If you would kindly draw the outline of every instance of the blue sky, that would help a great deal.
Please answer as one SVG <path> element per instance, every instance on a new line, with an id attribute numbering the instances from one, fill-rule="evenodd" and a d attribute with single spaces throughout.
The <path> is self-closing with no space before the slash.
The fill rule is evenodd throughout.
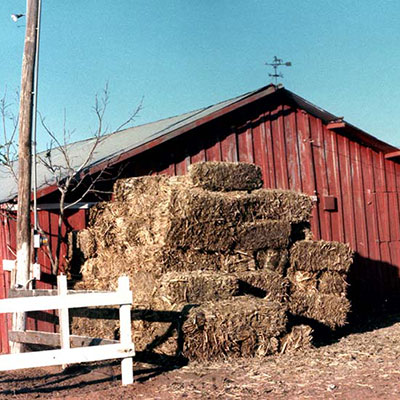
<path id="1" fill-rule="evenodd" d="M 75 130 L 74 139 L 86 138 L 96 125 L 91 110 L 95 95 L 109 81 L 110 103 L 106 119 L 111 129 L 117 127 L 144 96 L 143 109 L 136 120 L 136 125 L 175 115 L 227 99 L 268 84 L 270 69 L 263 64 L 276 56 L 293 62 L 293 67 L 282 69 L 285 87 L 375 136 L 396 146 L 400 146 L 400 1 L 298 0 L 265 1 L 249 0 L 71 0 L 67 1 L 43 0 L 39 82 L 39 111 L 44 115 L 49 126 L 56 132 L 61 132 L 64 109 L 67 113 L 68 127 Z M 0 94 L 7 88 L 11 102 L 13 91 L 19 87 L 25 27 L 11 21 L 10 14 L 25 12 L 25 0 L 1 0 L 0 8 Z M 39 128 L 39 147 L 44 149 L 49 139 Z"/>

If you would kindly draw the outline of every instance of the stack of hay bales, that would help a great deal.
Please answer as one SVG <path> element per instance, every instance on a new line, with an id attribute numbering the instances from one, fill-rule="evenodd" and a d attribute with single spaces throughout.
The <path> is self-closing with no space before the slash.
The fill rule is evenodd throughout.
<path id="1" fill-rule="evenodd" d="M 260 168 L 252 164 L 207 162 L 192 165 L 187 176 L 179 177 L 151 176 L 118 180 L 114 187 L 115 201 L 96 205 L 90 212 L 89 228 L 79 233 L 78 242 L 86 260 L 81 270 L 83 280 L 75 286 L 81 288 L 102 290 L 115 288 L 119 276 L 125 274 L 130 276 L 134 293 L 133 337 L 138 350 L 149 350 L 173 356 L 181 352 L 190 359 L 208 359 L 229 356 L 265 355 L 279 351 L 281 338 L 286 338 L 284 343 L 299 343 L 297 328 L 288 333 L 287 311 L 313 318 L 321 318 L 310 306 L 301 309 L 298 296 L 303 296 L 309 304 L 311 292 L 289 289 L 290 281 L 294 287 L 296 271 L 304 271 L 305 267 L 293 247 L 290 253 L 291 265 L 288 272 L 289 248 L 309 221 L 312 205 L 310 198 L 303 194 L 290 191 L 260 189 L 262 182 Z M 103 320 L 90 318 L 89 312 L 73 318 L 72 330 L 76 334 L 113 338 L 118 335 L 118 322 L 107 316 Z M 322 279 L 322 273 L 319 282 L 321 294 L 313 298 L 316 304 L 324 296 L 337 296 L 327 292 L 328 275 Z M 311 330 L 302 329 L 302 342 L 309 342 Z M 325 319 L 331 327 L 337 322 L 324 315 Z M 329 273 L 335 271 L 331 267 L 323 271 Z M 345 274 L 346 268 L 335 270 Z M 291 306 L 292 301 L 298 305 Z"/>
<path id="2" fill-rule="evenodd" d="M 346 324 L 348 313 L 350 309 L 350 303 L 347 297 L 347 274 L 352 263 L 353 254 L 350 248 L 345 244 L 334 242 L 304 240 L 296 242 L 290 250 L 290 267 L 286 273 L 291 283 L 290 310 L 292 314 L 309 318 L 320 322 L 332 328 Z"/>

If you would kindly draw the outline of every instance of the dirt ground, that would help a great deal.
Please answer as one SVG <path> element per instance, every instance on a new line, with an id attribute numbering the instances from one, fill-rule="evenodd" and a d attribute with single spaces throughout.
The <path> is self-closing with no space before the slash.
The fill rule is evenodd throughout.
<path id="1" fill-rule="evenodd" d="M 328 338 L 311 350 L 262 358 L 231 360 L 222 362 L 204 363 L 192 363 L 186 366 L 167 369 L 160 366 L 136 362 L 134 367 L 135 373 L 135 384 L 122 388 L 120 377 L 120 366 L 117 362 L 83 365 L 64 371 L 58 368 L 22 370 L 0 374 L 0 399 L 47 399 L 51 398 L 80 399 L 251 399 L 400 399 L 400 315 L 392 315 L 383 319 L 361 324 L 355 327 L 345 329 Z"/>

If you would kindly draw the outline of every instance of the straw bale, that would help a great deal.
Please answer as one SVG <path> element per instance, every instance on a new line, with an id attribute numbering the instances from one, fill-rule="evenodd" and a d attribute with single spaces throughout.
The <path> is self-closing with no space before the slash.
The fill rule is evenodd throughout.
<path id="1" fill-rule="evenodd" d="M 224 265 L 224 259 L 233 259 L 236 255 L 224 256 L 219 255 L 215 260 L 220 264 L 207 264 L 202 266 L 214 268 L 207 271 L 188 269 L 181 258 L 180 267 L 187 268 L 182 271 L 175 271 L 176 265 L 166 264 L 159 265 L 156 259 L 152 259 L 150 263 L 142 260 L 147 256 L 152 257 L 150 249 L 145 253 L 136 252 L 132 254 L 139 258 L 138 262 L 133 262 L 132 258 L 128 259 L 109 251 L 104 251 L 96 258 L 87 260 L 84 264 L 81 273 L 83 281 L 78 283 L 84 289 L 107 290 L 116 288 L 119 275 L 128 275 L 134 288 L 134 302 L 142 307 L 156 307 L 160 309 L 167 309 L 174 305 L 184 302 L 195 303 L 211 300 L 226 299 L 238 294 L 239 282 L 236 276 L 223 271 Z M 246 264 L 232 263 L 228 267 L 235 268 Z M 160 261 L 164 255 L 168 258 L 168 254 L 158 253 Z M 188 252 L 179 251 L 184 257 Z M 192 268 L 198 266 L 195 264 L 188 267 Z M 137 250 L 144 250 L 140 246 Z M 220 272 L 215 268 L 221 268 Z"/>
<path id="2" fill-rule="evenodd" d="M 208 301 L 219 300 L 225 300 L 239 294 L 239 283 L 237 278 L 231 274 L 215 272 L 194 271 L 192 272 L 171 272 L 164 274 L 161 278 L 161 282 L 159 295 L 171 305 L 182 303 L 192 303 L 196 304 Z"/>
<path id="3" fill-rule="evenodd" d="M 346 296 L 347 292 L 348 283 L 346 281 L 346 275 L 332 271 L 323 271 L 319 277 L 318 290 L 319 292 L 327 294 L 333 294 L 339 296 Z"/>
<path id="4" fill-rule="evenodd" d="M 290 224 L 285 221 L 271 221 L 271 220 L 252 222 L 236 225 L 229 225 L 221 224 L 217 221 L 213 222 L 194 223 L 188 219 L 183 219 L 179 220 L 175 220 L 175 224 L 171 226 L 169 231 L 165 239 L 167 245 L 177 247 L 201 249 L 211 251 L 227 251 L 235 249 L 239 250 L 252 251 L 264 248 L 280 248 L 287 247 L 290 234 Z"/>
<path id="5" fill-rule="evenodd" d="M 251 193 L 235 192 L 230 192 L 224 193 L 207 191 L 197 188 L 188 188 L 184 186 L 176 185 L 170 185 L 171 193 L 167 210 L 167 217 L 173 221 L 174 218 L 186 218 L 193 221 L 203 222 L 212 221 L 218 221 L 225 224 L 234 224 L 244 222 L 250 222 L 259 219 L 285 220 L 293 223 L 309 220 L 312 208 L 312 204 L 309 196 L 296 192 L 285 190 L 276 190 L 260 189 L 256 190 Z"/>
<path id="6" fill-rule="evenodd" d="M 196 303 L 210 300 L 225 299 L 233 295 L 248 293 L 255 295 L 283 301 L 286 296 L 287 288 L 287 280 L 280 275 L 272 271 L 266 270 L 253 271 L 249 269 L 242 271 L 237 267 L 249 267 L 249 263 L 240 263 L 240 254 L 228 255 L 218 255 L 215 259 L 219 264 L 203 264 L 202 267 L 213 268 L 209 270 L 196 269 L 199 264 L 185 265 L 181 258 L 179 267 L 184 269 L 176 271 L 177 265 L 165 264 L 159 265 L 154 257 L 150 262 L 144 261 L 146 254 L 136 252 L 132 254 L 139 258 L 139 262 L 133 262 L 132 258 L 127 259 L 109 251 L 104 251 L 97 257 L 86 261 L 81 271 L 83 282 L 77 283 L 83 288 L 97 290 L 116 289 L 118 277 L 123 274 L 129 276 L 135 289 L 134 301 L 146 307 L 156 306 L 161 309 L 167 308 L 173 304 L 183 302 Z M 175 251 L 175 255 L 179 254 L 185 256 L 189 252 Z M 147 256 L 152 257 L 152 252 L 147 249 Z M 159 252 L 160 260 L 162 260 L 163 254 Z M 137 250 L 144 250 L 140 246 Z M 228 260 L 230 264 L 224 264 Z M 194 251 L 189 253 L 196 254 Z"/>
<path id="7" fill-rule="evenodd" d="M 202 270 L 203 271 L 218 271 L 225 272 L 250 271 L 256 269 L 256 261 L 253 252 L 244 252 L 240 251 L 230 252 L 212 252 L 190 249 L 177 249 L 165 246 L 154 253 L 156 260 L 154 262 L 155 268 L 162 266 L 162 272 L 174 271 L 179 272 Z"/>
<path id="8" fill-rule="evenodd" d="M 287 320 L 285 310 L 278 302 L 267 302 L 261 299 L 242 297 L 237 297 L 230 300 L 206 303 L 190 310 L 187 318 L 182 327 L 183 335 L 183 355 L 191 360 L 208 360 L 229 357 L 251 356 L 272 354 L 278 350 L 278 337 L 285 331 Z"/>
<path id="9" fill-rule="evenodd" d="M 199 162 L 189 166 L 188 173 L 188 177 L 192 185 L 196 187 L 200 187 L 207 190 L 218 191 L 241 191 L 239 190 L 249 191 L 260 188 L 263 185 L 261 168 L 254 164 L 239 162 Z"/>
<path id="10" fill-rule="evenodd" d="M 164 175 L 158 175 L 154 176 L 143 176 L 117 180 L 115 184 L 113 189 L 115 198 L 117 201 L 128 202 L 132 200 L 136 200 L 137 197 L 144 194 L 148 195 L 157 196 L 160 194 L 160 188 L 162 184 L 166 184 L 168 177 Z"/>
<path id="11" fill-rule="evenodd" d="M 107 209 L 110 203 L 111 202 L 100 202 L 91 207 L 89 211 L 88 225 L 91 226 L 98 220 Z"/>
<path id="12" fill-rule="evenodd" d="M 215 253 L 219 255 L 221 262 L 217 265 L 221 271 L 228 272 L 253 271 L 257 269 L 256 258 L 253 252 L 236 251 L 232 253 Z"/>
<path id="13" fill-rule="evenodd" d="M 292 247 L 290 251 L 290 262 L 293 267 L 298 270 L 313 271 L 318 271 L 325 270 L 341 272 L 348 272 L 349 269 L 353 261 L 353 252 L 347 244 L 336 242 L 305 240 L 296 242 Z"/>
<path id="14" fill-rule="evenodd" d="M 100 285 L 108 285 L 112 283 L 113 287 L 116 287 L 117 281 L 117 277 L 123 273 L 129 276 L 135 272 L 148 272 L 158 277 L 167 272 L 212 271 L 231 272 L 256 270 L 255 256 L 251 253 L 239 252 L 231 253 L 203 252 L 195 250 L 186 250 L 155 246 L 136 246 L 129 249 L 122 255 L 109 249 L 105 249 L 94 258 L 86 260 L 81 269 L 80 273 L 84 279 L 97 279 Z"/>
<path id="15" fill-rule="evenodd" d="M 85 230 L 78 231 L 76 236 L 77 240 L 76 246 L 81 250 L 81 251 L 85 259 L 93 257 L 96 255 L 96 245 L 95 238 L 91 230 L 92 229 L 83 229 Z"/>
<path id="16" fill-rule="evenodd" d="M 311 349 L 313 347 L 312 342 L 312 336 L 313 330 L 310 326 L 306 325 L 297 325 L 292 327 L 290 331 L 284 336 L 280 340 L 280 353 L 287 353 L 296 351 L 301 350 Z"/>
<path id="17" fill-rule="evenodd" d="M 318 272 L 307 271 L 301 270 L 297 270 L 290 266 L 287 271 L 287 276 L 292 286 L 305 292 L 316 292 L 318 285 Z"/>
<path id="18" fill-rule="evenodd" d="M 171 222 L 170 226 L 159 226 L 159 243 L 166 246 L 200 249 L 212 251 L 226 251 L 231 249 L 235 246 L 236 230 L 236 226 L 230 225 L 225 225 L 212 221 L 193 223 L 192 220 L 186 218 L 184 219 L 175 219 L 173 225 Z"/>
<path id="19" fill-rule="evenodd" d="M 350 302 L 346 297 L 327 294 L 305 292 L 301 290 L 295 290 L 290 294 L 289 307 L 290 312 L 294 315 L 309 318 L 317 321 L 333 329 L 337 327 L 344 326 L 347 322 L 347 317 L 350 310 Z"/>
<path id="20" fill-rule="evenodd" d="M 259 189 L 247 195 L 249 197 L 244 202 L 247 200 L 246 206 L 255 219 L 269 219 L 290 221 L 292 223 L 297 223 L 309 221 L 313 205 L 311 199 L 308 195 L 294 191 L 273 189 Z"/>
<path id="21" fill-rule="evenodd" d="M 288 254 L 289 254 L 287 249 L 264 249 L 257 252 L 256 256 L 257 264 L 260 269 L 266 269 L 277 272 L 282 275 L 285 275 L 288 262 Z"/>
<path id="22" fill-rule="evenodd" d="M 239 281 L 239 287 L 241 295 L 249 294 L 257 297 L 264 298 L 269 301 L 275 301 L 285 303 L 288 299 L 288 293 L 289 281 L 281 275 L 268 269 L 264 270 L 241 272 L 235 274 Z"/>
<path id="23" fill-rule="evenodd" d="M 96 246 L 100 249 L 112 248 L 120 253 L 124 253 L 126 249 L 132 246 L 143 245 L 152 245 L 156 243 L 158 239 L 153 231 L 154 222 L 160 217 L 157 211 L 157 206 L 159 202 L 154 196 L 142 195 L 128 202 L 117 201 L 105 203 L 99 203 L 91 209 L 89 217 L 89 229 L 93 236 Z"/>
<path id="24" fill-rule="evenodd" d="M 275 249 L 285 248 L 288 246 L 291 227 L 289 223 L 285 221 L 263 220 L 251 223 L 246 223 L 238 227 L 236 235 L 236 243 L 235 247 L 238 249 L 249 250 L 256 250 L 268 248 Z"/>

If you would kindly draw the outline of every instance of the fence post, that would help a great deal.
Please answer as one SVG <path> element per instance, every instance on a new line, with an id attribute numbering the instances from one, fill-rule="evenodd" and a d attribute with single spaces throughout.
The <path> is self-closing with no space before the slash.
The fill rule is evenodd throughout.
<path id="1" fill-rule="evenodd" d="M 120 341 L 124 348 L 131 348 L 133 345 L 131 337 L 131 304 L 122 304 L 119 311 L 120 317 Z M 122 385 L 128 385 L 133 383 L 133 361 L 132 357 L 122 358 L 121 365 Z M 123 276 L 118 279 L 118 292 L 124 292 L 129 291 L 129 277 Z"/>
<path id="2" fill-rule="evenodd" d="M 59 314 L 59 318 L 60 336 L 61 349 L 70 349 L 70 341 L 69 318 L 69 308 L 63 308 L 58 310 Z M 67 279 L 65 275 L 57 275 L 57 285 L 58 295 L 62 296 L 67 294 Z M 63 369 L 67 368 L 67 364 L 63 364 L 62 367 Z"/>

